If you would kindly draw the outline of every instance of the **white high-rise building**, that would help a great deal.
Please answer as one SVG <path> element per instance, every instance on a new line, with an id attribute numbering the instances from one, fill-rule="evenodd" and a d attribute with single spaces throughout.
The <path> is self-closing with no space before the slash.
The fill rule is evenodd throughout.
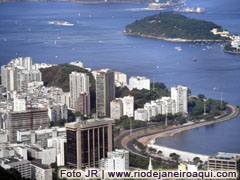
<path id="1" fill-rule="evenodd" d="M 149 122 L 152 116 L 152 107 L 150 103 L 146 103 L 144 106 L 144 108 L 147 112 L 147 119 Z"/>
<path id="2" fill-rule="evenodd" d="M 7 88 L 5 89 L 8 91 L 12 91 L 16 89 L 16 69 L 17 68 L 6 65 L 3 65 L 2 67 L 1 65 L 1 81 L 2 79 L 1 85 L 2 85 Z"/>
<path id="3" fill-rule="evenodd" d="M 157 108 L 157 106 L 154 102 L 153 100 L 151 103 L 147 103 L 144 105 L 144 109 L 147 111 L 148 117 L 148 121 L 152 120 L 151 119 L 151 117 L 155 117 L 158 113 Z"/>
<path id="4" fill-rule="evenodd" d="M 23 58 L 20 57 L 12 60 L 7 64 L 9 65 L 4 65 L 1 67 L 2 83 L 3 86 L 6 87 L 7 91 L 20 90 L 25 90 L 30 82 L 37 82 L 42 81 L 42 79 L 41 72 L 38 70 L 33 70 L 32 66 L 32 58 L 29 57 Z"/>
<path id="5" fill-rule="evenodd" d="M 52 170 L 51 166 L 40 164 L 42 163 L 38 160 L 33 160 L 31 163 L 31 179 L 40 180 L 51 180 L 53 179 L 52 174 Z"/>
<path id="6" fill-rule="evenodd" d="M 89 93 L 89 76 L 85 73 L 72 72 L 69 76 L 70 78 L 69 85 L 70 83 L 70 87 L 71 103 L 71 108 L 75 108 L 75 103 L 77 99 L 80 95 L 80 93 L 84 93 L 85 92 Z"/>
<path id="7" fill-rule="evenodd" d="M 71 96 L 69 92 L 64 92 L 66 93 L 62 93 L 61 98 L 61 103 L 66 105 L 68 109 L 69 107 L 70 109 L 70 102 L 71 102 L 70 98 L 71 100 L 70 96 Z"/>
<path id="8" fill-rule="evenodd" d="M 139 90 L 145 89 L 150 90 L 150 79 L 146 78 L 147 77 L 134 76 L 130 78 L 129 81 L 129 89 L 131 90 L 135 88 Z"/>
<path id="9" fill-rule="evenodd" d="M 65 165 L 64 150 L 64 143 L 66 142 L 66 138 L 64 137 L 54 137 L 52 138 L 47 140 L 48 142 L 48 147 L 50 148 L 54 147 L 56 149 L 57 159 L 57 166 L 63 166 Z"/>
<path id="10" fill-rule="evenodd" d="M 132 96 L 126 96 L 122 98 L 123 102 L 123 115 L 125 115 L 129 117 L 134 117 L 134 97 Z"/>
<path id="11" fill-rule="evenodd" d="M 127 75 L 121 72 L 115 72 L 115 85 L 118 87 L 126 86 L 127 84 Z"/>
<path id="12" fill-rule="evenodd" d="M 68 115 L 67 106 L 64 104 L 58 104 L 50 106 L 48 108 L 48 116 L 50 121 L 59 121 L 57 120 L 63 119 L 67 120 Z"/>
<path id="13" fill-rule="evenodd" d="M 30 166 L 31 162 L 27 160 L 23 160 L 12 158 L 2 158 L 4 159 L 0 159 L 1 166 L 5 169 L 11 169 L 11 168 L 15 169 L 20 173 L 22 177 L 27 178 L 31 178 L 31 170 Z"/>
<path id="14" fill-rule="evenodd" d="M 134 113 L 135 113 L 134 116 L 134 118 L 135 120 L 148 121 L 148 111 L 143 108 L 138 108 L 140 109 L 136 109 Z"/>
<path id="15" fill-rule="evenodd" d="M 15 59 L 14 58 L 13 63 L 17 66 L 25 67 L 23 68 L 29 71 L 33 70 L 32 69 L 32 58 L 31 57 L 27 57 L 23 58 L 24 57 L 20 57 Z"/>
<path id="16" fill-rule="evenodd" d="M 36 146 L 27 146 L 27 148 L 28 154 L 30 158 L 39 159 L 40 159 L 42 164 L 48 165 L 52 165 L 51 164 L 56 162 L 56 158 L 57 154 L 56 153 L 56 149 L 54 148 L 39 148 Z"/>
<path id="17" fill-rule="evenodd" d="M 175 100 L 176 104 L 176 113 L 188 113 L 188 88 L 184 86 L 178 85 L 180 86 L 172 87 L 171 90 L 171 99 Z"/>
<path id="18" fill-rule="evenodd" d="M 109 152 L 108 152 L 107 156 L 108 154 L 107 158 L 105 158 L 101 159 L 100 166 L 100 168 L 105 170 L 106 171 L 125 171 L 129 169 L 129 152 L 123 149 L 116 149 L 115 151 Z"/>
<path id="19" fill-rule="evenodd" d="M 175 100 L 174 100 L 169 97 L 163 97 L 159 100 L 162 102 L 162 113 L 160 114 L 176 114 L 176 105 Z"/>
<path id="20" fill-rule="evenodd" d="M 120 119 L 123 115 L 123 105 L 122 100 L 121 98 L 117 98 L 113 100 L 110 102 L 110 109 L 111 113 L 110 114 L 112 119 Z"/>
<path id="21" fill-rule="evenodd" d="M 21 98 L 15 97 L 14 100 L 14 111 L 17 112 L 26 111 L 27 107 L 26 99 L 25 98 Z"/>

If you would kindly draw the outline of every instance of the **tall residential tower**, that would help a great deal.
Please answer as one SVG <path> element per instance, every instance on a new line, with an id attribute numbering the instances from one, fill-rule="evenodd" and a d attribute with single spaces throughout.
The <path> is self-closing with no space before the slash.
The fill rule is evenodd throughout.
<path id="1" fill-rule="evenodd" d="M 109 69 L 105 69 L 98 71 L 96 74 L 96 112 L 98 117 L 110 117 L 110 103 L 114 98 L 115 100 L 115 86 L 114 82 L 115 80 L 114 75 L 114 71 L 113 71 Z"/>
<path id="2" fill-rule="evenodd" d="M 184 86 L 179 86 L 181 85 L 174 87 L 171 88 L 171 99 L 175 100 L 176 104 L 176 113 L 188 113 L 188 88 Z"/>
<path id="3" fill-rule="evenodd" d="M 70 93 L 71 99 L 71 108 L 75 109 L 77 99 L 79 98 L 81 93 L 89 93 L 89 77 L 86 73 L 72 72 L 69 76 Z"/>

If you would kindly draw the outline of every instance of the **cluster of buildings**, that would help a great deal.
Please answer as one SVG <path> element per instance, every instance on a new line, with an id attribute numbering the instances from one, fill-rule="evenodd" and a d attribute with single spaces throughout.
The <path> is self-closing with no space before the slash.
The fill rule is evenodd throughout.
<path id="1" fill-rule="evenodd" d="M 119 166 L 123 169 L 128 169 L 129 163 L 129 156 L 127 151 L 121 150 L 114 151 L 113 146 L 113 130 L 114 120 L 104 117 L 110 117 L 110 102 L 115 99 L 115 83 L 119 86 L 127 86 L 127 78 L 125 74 L 107 69 L 96 71 L 96 118 L 81 122 L 79 119 L 75 122 L 71 123 L 66 123 L 66 127 L 54 127 L 50 128 L 50 121 L 67 120 L 68 116 L 68 111 L 79 112 L 86 117 L 90 117 L 90 85 L 88 73 L 72 72 L 69 76 L 69 92 L 64 92 L 61 88 L 53 87 L 45 87 L 42 79 L 41 68 L 48 68 L 56 65 L 42 64 L 33 64 L 31 57 L 13 59 L 8 64 L 1 67 L 1 75 L 2 79 L 0 89 L 0 160 L 1 166 L 7 169 L 14 168 L 18 170 L 23 177 L 39 180 L 48 180 L 52 179 L 52 171 L 51 164 L 55 163 L 59 166 L 67 166 L 79 168 L 94 167 L 99 167 L 109 170 Z M 123 101 L 125 109 L 132 108 L 131 112 L 124 110 L 125 115 L 133 116 L 133 97 L 130 97 L 131 104 L 127 96 Z M 72 62 L 69 64 L 83 68 L 82 62 Z M 120 165 L 117 161 L 121 161 Z"/>
<path id="2" fill-rule="evenodd" d="M 119 119 L 123 116 L 134 117 L 134 97 L 132 96 L 126 96 L 122 98 L 117 98 L 111 101 L 110 105 L 111 113 L 111 118 L 114 119 Z"/>
<path id="3" fill-rule="evenodd" d="M 35 82 L 41 82 L 42 78 L 41 76 L 41 72 L 38 70 L 34 70 L 33 67 L 32 62 L 32 58 L 28 57 L 24 58 L 17 58 L 12 60 L 6 65 L 1 66 L 1 73 L 2 81 L 1 85 L 3 85 L 6 89 L 8 91 L 20 90 L 24 90 L 31 85 L 30 84 L 30 83 Z"/>
<path id="4" fill-rule="evenodd" d="M 65 166 L 82 169 L 89 168 L 101 168 L 109 171 L 116 170 L 125 170 L 129 169 L 129 152 L 119 149 L 114 150 L 114 141 L 113 137 L 114 119 L 120 119 L 123 115 L 140 120 L 148 121 L 152 117 L 158 114 L 179 113 L 187 113 L 187 88 L 182 86 L 173 87 L 171 90 L 171 97 L 165 97 L 145 104 L 143 109 L 138 109 L 134 111 L 134 96 L 127 96 L 120 98 L 115 98 L 115 86 L 141 90 L 145 89 L 150 91 L 150 80 L 145 77 L 135 76 L 130 78 L 128 84 L 126 74 L 108 69 L 104 69 L 91 72 L 95 78 L 96 94 L 96 114 L 93 119 L 83 120 L 77 117 L 76 122 L 66 123 L 64 127 L 50 127 L 50 122 L 68 119 L 68 111 L 79 112 L 87 118 L 91 118 L 90 69 L 85 73 L 73 71 L 69 76 L 69 92 L 64 92 L 61 88 L 44 86 L 40 69 L 55 66 L 47 64 L 33 64 L 31 57 L 13 59 L 8 64 L 1 67 L 2 82 L 0 88 L 0 158 L 1 166 L 5 168 L 15 168 L 21 173 L 23 177 L 39 180 L 48 180 L 52 179 L 52 169 L 50 165 L 55 163 L 59 166 Z M 70 62 L 71 65 L 83 68 L 83 62 Z"/>
<path id="5" fill-rule="evenodd" d="M 206 169 L 214 171 L 239 171 L 240 167 L 240 154 L 232 153 L 219 152 L 215 155 L 211 156 L 209 156 L 206 162 Z M 196 163 L 189 161 L 185 161 L 187 162 L 181 162 L 178 167 L 178 170 L 192 172 L 197 172 L 201 163 Z"/>
<path id="6" fill-rule="evenodd" d="M 231 35 L 228 31 L 224 30 L 222 31 L 218 31 L 218 29 L 216 28 L 212 29 L 211 32 L 215 35 L 220 35 L 222 37 L 226 37 L 231 39 L 232 40 L 231 42 L 231 46 L 236 49 L 239 50 L 240 50 L 240 36 L 235 35 Z"/>
<path id="7" fill-rule="evenodd" d="M 210 31 L 215 35 L 220 35 L 221 37 L 225 37 L 233 39 L 234 38 L 228 31 L 224 30 L 220 31 L 216 28 L 214 28 Z"/>
<path id="8" fill-rule="evenodd" d="M 155 100 L 145 104 L 143 108 L 139 108 L 134 111 L 134 120 L 150 121 L 152 117 L 153 117 L 159 114 L 165 115 L 169 114 L 173 114 L 173 115 L 177 113 L 186 114 L 188 113 L 188 88 L 184 86 L 180 86 L 172 87 L 171 90 L 171 97 L 163 97 L 160 99 Z"/>
<path id="9" fill-rule="evenodd" d="M 240 36 L 237 36 L 232 40 L 231 45 L 232 47 L 238 49 L 236 50 L 240 50 Z"/>

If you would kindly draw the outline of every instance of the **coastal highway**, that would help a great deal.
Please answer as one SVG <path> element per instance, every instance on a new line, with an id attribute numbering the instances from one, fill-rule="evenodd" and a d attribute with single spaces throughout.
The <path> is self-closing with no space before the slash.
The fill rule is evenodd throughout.
<path id="1" fill-rule="evenodd" d="M 224 115 L 220 116 L 217 118 L 209 121 L 205 121 L 196 123 L 189 125 L 179 125 L 181 126 L 166 128 L 168 129 L 157 130 L 154 132 L 148 133 L 144 133 L 149 129 L 151 128 L 155 125 L 148 125 L 148 126 L 132 130 L 134 136 L 130 136 L 130 134 L 129 130 L 126 130 L 122 132 L 119 136 L 115 138 L 115 144 L 118 148 L 122 148 L 127 150 L 132 153 L 142 156 L 139 152 L 134 146 L 132 142 L 133 139 L 141 139 L 141 142 L 145 145 L 151 140 L 156 138 L 165 136 L 172 135 L 179 132 L 196 128 L 204 126 L 221 122 L 229 120 L 234 118 L 238 116 L 239 112 L 239 109 L 235 106 L 231 105 L 227 105 L 226 113 Z M 167 158 L 162 157 L 160 157 L 165 159 L 163 160 L 170 160 Z"/>

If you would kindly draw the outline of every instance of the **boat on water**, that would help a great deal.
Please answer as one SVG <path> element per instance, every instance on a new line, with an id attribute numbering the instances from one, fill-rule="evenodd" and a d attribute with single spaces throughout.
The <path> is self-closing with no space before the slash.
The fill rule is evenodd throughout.
<path id="1" fill-rule="evenodd" d="M 177 49 L 175 50 L 181 51 L 182 50 L 181 47 L 174 47 L 174 49 Z"/>
<path id="2" fill-rule="evenodd" d="M 168 0 L 165 2 L 160 2 L 159 0 L 155 0 L 155 2 L 151 3 L 149 3 L 149 7 L 148 8 L 152 10 L 162 10 L 160 9 L 170 7 L 182 5 L 184 4 L 184 1 L 182 0 Z"/>
<path id="3" fill-rule="evenodd" d="M 196 8 L 192 8 L 186 7 L 188 8 L 182 8 L 184 9 L 177 8 L 173 9 L 174 12 L 187 13 L 205 13 L 205 9 L 199 7 L 195 9 Z"/>
<path id="4" fill-rule="evenodd" d="M 196 62 L 197 60 L 197 58 L 193 58 L 192 61 Z"/>
<path id="5" fill-rule="evenodd" d="M 149 9 L 154 10 L 160 10 L 162 7 L 161 3 L 150 3 L 148 7 Z"/>
<path id="6" fill-rule="evenodd" d="M 49 24 L 59 25 L 66 26 L 74 26 L 74 24 L 72 24 L 66 21 L 61 21 L 57 20 L 59 21 L 50 21 Z"/>

